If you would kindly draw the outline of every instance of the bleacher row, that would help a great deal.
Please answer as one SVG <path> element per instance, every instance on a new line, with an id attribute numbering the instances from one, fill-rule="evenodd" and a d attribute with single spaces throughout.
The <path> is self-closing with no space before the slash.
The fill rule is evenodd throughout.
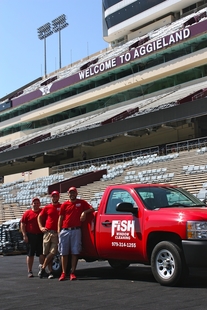
<path id="1" fill-rule="evenodd" d="M 180 155 L 177 153 L 160 156 L 156 153 L 148 155 L 135 157 L 129 162 L 122 165 L 119 165 L 111 169 L 107 169 L 107 174 L 104 174 L 101 180 L 106 181 L 114 178 L 123 174 L 124 170 L 126 170 L 127 167 L 132 166 L 146 166 L 153 163 L 158 162 L 162 162 L 166 161 L 171 160 L 178 157 Z M 162 181 L 169 181 L 173 178 L 173 173 L 166 173 L 167 169 L 168 168 L 161 168 L 157 169 L 151 169 L 140 171 L 136 175 L 136 171 L 128 171 L 126 176 L 124 177 L 125 181 L 125 182 L 138 181 L 141 183 L 153 183 Z"/>
<path id="2" fill-rule="evenodd" d="M 125 177 L 125 182 L 128 183 L 132 182 L 145 183 L 162 183 L 169 182 L 173 179 L 174 175 L 174 173 L 166 173 L 167 169 L 168 168 L 159 168 L 161 169 L 157 169 L 157 171 L 159 170 L 160 172 L 152 172 L 156 170 L 156 169 L 148 170 L 136 173 L 137 172 L 133 171 Z"/>
<path id="3" fill-rule="evenodd" d="M 43 205 L 51 201 L 48 197 L 44 197 L 48 194 L 48 186 L 57 182 L 63 181 L 64 180 L 64 176 L 60 174 L 58 175 L 51 175 L 47 177 L 38 178 L 35 180 L 24 182 L 24 179 L 21 179 L 15 182 L 5 183 L 0 187 L 0 201 L 1 199 L 3 204 L 15 204 L 13 203 L 23 206 L 30 206 L 32 198 L 36 197 L 36 196 L 40 197 L 40 200 Z"/>
<path id="4" fill-rule="evenodd" d="M 101 198 L 95 198 L 95 193 L 102 193 L 104 188 L 108 185 L 114 184 L 135 183 L 168 183 L 182 187 L 190 192 L 202 200 L 206 199 L 207 191 L 207 184 L 206 179 L 207 175 L 207 171 L 201 171 L 196 174 L 190 174 L 187 179 L 184 175 L 183 168 L 187 163 L 191 164 L 195 161 L 202 165 L 207 162 L 207 154 L 203 154 L 198 157 L 197 152 L 198 151 L 192 150 L 190 151 L 184 151 L 179 153 L 179 156 L 176 155 L 173 160 L 161 161 L 156 163 L 156 168 L 154 167 L 155 163 L 145 165 L 140 167 L 133 164 L 134 161 L 127 162 L 127 166 L 126 170 L 121 174 L 123 175 L 117 177 L 104 179 L 93 185 L 90 185 L 90 193 L 88 196 L 87 191 L 80 189 L 79 190 L 81 196 L 86 197 L 89 201 L 92 200 L 94 206 L 97 206 Z M 95 192 L 92 199 L 90 195 L 93 191 Z M 149 165 L 153 168 L 149 170 Z M 205 191 L 202 189 L 205 188 Z"/>
<path id="5" fill-rule="evenodd" d="M 186 166 L 187 165 L 183 166 L 183 171 L 186 175 L 191 174 L 198 173 L 202 173 L 207 172 L 207 165 L 190 165 Z"/>
<path id="6" fill-rule="evenodd" d="M 207 197 L 207 170 L 200 172 L 189 174 L 187 179 L 184 175 L 184 166 L 190 166 L 195 160 L 198 166 L 207 165 L 207 152 L 198 155 L 197 150 L 192 150 L 173 154 L 175 156 L 161 156 L 153 154 L 147 157 L 148 161 L 143 161 L 142 165 L 137 165 L 137 157 L 133 158 L 122 164 L 118 163 L 114 164 L 102 165 L 101 169 L 107 169 L 107 175 L 114 173 L 113 176 L 106 179 L 103 178 L 95 182 L 78 188 L 78 193 L 79 197 L 85 199 L 89 202 L 96 208 L 106 187 L 112 184 L 139 183 L 168 183 L 182 187 L 203 200 Z M 48 185 L 71 178 L 77 175 L 87 173 L 88 169 L 93 172 L 101 168 L 94 165 L 91 169 L 87 168 L 80 170 L 69 171 L 63 174 L 55 174 L 47 177 L 25 182 L 22 179 L 17 182 L 2 184 L 0 188 L 0 224 L 11 219 L 20 218 L 25 210 L 31 205 L 31 201 L 34 196 L 39 196 L 43 206 L 51 201 L 50 197 L 47 193 L 38 191 L 42 188 L 46 189 Z M 69 198 L 67 192 L 61 194 L 60 203 Z M 149 160 L 156 157 L 156 161 Z M 27 191 L 27 196 L 24 195 Z"/>
<path id="7" fill-rule="evenodd" d="M 112 184 L 137 183 L 168 183 L 182 187 L 190 192 L 202 200 L 203 200 L 207 197 L 204 194 L 203 187 L 207 188 L 206 176 L 207 178 L 207 172 L 201 172 L 197 174 L 192 174 L 186 179 L 183 173 L 183 168 L 186 163 L 192 164 L 193 161 L 198 161 L 196 162 L 202 164 L 207 162 L 207 154 L 203 154 L 199 157 L 196 150 L 189 151 L 184 151 L 177 154 L 170 161 L 169 159 L 165 161 L 164 160 L 158 161 L 150 164 L 148 160 L 147 165 L 138 166 L 134 165 L 135 159 L 127 162 L 122 167 L 118 164 L 109 168 L 116 171 L 118 169 L 115 167 L 125 168 L 121 175 L 107 178 L 103 179 L 88 186 L 84 186 L 79 188 L 79 192 L 80 196 L 89 200 L 95 208 L 99 204 L 101 197 L 105 187 Z M 151 170 L 148 168 L 152 166 Z M 159 156 L 163 159 L 163 156 Z M 207 189 L 205 191 L 207 195 Z"/>

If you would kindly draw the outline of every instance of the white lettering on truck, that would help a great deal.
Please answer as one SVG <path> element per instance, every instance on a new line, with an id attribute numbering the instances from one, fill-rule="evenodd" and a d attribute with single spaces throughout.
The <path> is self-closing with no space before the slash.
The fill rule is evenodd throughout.
<path id="1" fill-rule="evenodd" d="M 113 220 L 112 223 L 112 227 L 111 234 L 112 238 L 114 235 L 116 239 L 130 239 L 130 236 L 134 238 L 135 238 L 135 221 L 133 220 Z"/>

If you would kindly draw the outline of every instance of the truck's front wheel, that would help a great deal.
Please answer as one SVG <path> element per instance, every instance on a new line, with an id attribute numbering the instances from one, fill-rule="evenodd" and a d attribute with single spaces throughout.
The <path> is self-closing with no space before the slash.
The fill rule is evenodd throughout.
<path id="1" fill-rule="evenodd" d="M 155 278 L 161 285 L 170 286 L 174 286 L 178 284 L 183 278 L 186 268 L 185 264 L 182 258 L 182 254 L 181 249 L 175 244 L 171 242 L 163 241 L 159 243 L 158 243 L 153 250 L 151 258 L 151 264 L 152 272 Z"/>

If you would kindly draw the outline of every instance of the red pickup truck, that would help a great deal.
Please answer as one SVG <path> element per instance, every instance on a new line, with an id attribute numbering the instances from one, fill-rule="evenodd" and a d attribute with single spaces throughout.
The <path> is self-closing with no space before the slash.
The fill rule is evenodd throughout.
<path id="1" fill-rule="evenodd" d="M 93 214 L 89 214 L 86 222 L 83 223 L 82 231 L 83 233 L 83 250 L 80 256 L 88 262 L 99 260 L 108 260 L 109 264 L 114 268 L 121 269 L 127 268 L 130 264 L 139 263 L 147 265 L 151 265 L 152 272 L 155 278 L 161 285 L 172 286 L 180 284 L 188 275 L 189 271 L 189 267 L 207 267 L 207 206 L 193 195 L 181 188 L 164 184 L 124 184 L 122 185 L 115 185 L 107 187 L 100 202 L 98 209 Z M 54 269 L 57 264 L 57 258 L 54 264 Z"/>

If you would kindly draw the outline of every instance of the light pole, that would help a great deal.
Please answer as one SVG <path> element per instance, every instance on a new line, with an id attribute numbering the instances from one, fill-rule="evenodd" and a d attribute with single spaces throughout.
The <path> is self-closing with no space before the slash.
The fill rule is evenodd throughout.
<path id="1" fill-rule="evenodd" d="M 61 30 L 69 25 L 66 21 L 66 16 L 67 15 L 63 14 L 62 15 L 58 17 L 52 21 L 53 32 L 59 32 L 59 70 L 61 67 Z"/>
<path id="2" fill-rule="evenodd" d="M 46 24 L 42 26 L 37 29 L 38 34 L 38 38 L 41 40 L 45 39 L 44 40 L 44 56 L 45 72 L 45 76 L 47 75 L 46 62 L 46 38 L 52 34 L 53 34 L 53 31 L 51 29 L 51 25 L 49 22 L 47 23 Z"/>

